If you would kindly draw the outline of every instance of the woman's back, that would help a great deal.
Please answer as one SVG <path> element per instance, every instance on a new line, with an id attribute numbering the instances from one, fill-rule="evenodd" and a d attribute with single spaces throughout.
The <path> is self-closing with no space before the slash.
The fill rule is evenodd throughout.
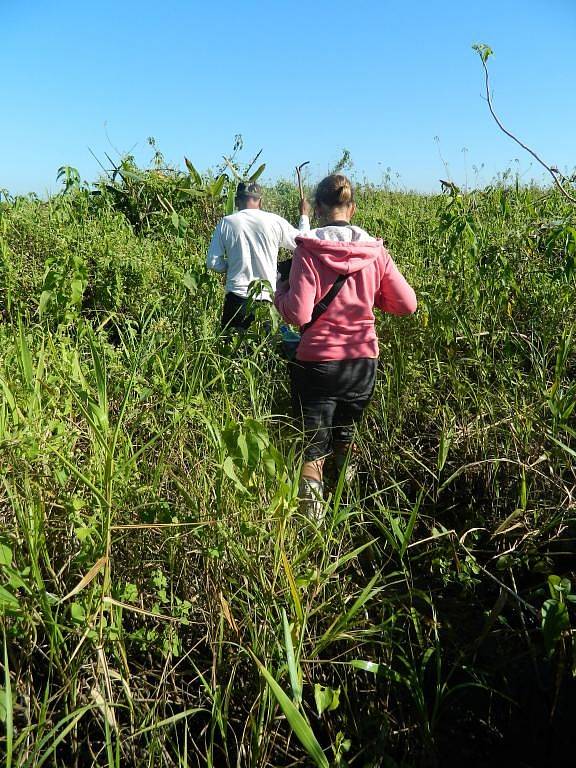
<path id="1" fill-rule="evenodd" d="M 285 319 L 294 324 L 302 326 L 309 322 L 315 305 L 328 294 L 339 274 L 347 277 L 326 311 L 303 334 L 298 350 L 298 360 L 307 361 L 350 359 L 378 356 L 378 344 L 374 324 L 373 306 L 397 314 L 408 314 L 414 311 L 416 304 L 414 292 L 402 276 L 380 240 L 376 240 L 363 230 L 351 226 L 326 226 L 311 231 L 309 236 L 297 238 L 297 246 L 292 265 L 289 286 L 280 286 L 276 296 L 276 305 Z"/>

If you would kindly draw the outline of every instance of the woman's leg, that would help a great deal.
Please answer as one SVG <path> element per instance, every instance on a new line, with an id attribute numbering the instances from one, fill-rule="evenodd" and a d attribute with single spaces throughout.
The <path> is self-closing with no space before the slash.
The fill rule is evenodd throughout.
<path id="1" fill-rule="evenodd" d="M 346 479 L 349 483 L 354 479 L 357 470 L 354 456 L 356 447 L 354 441 L 357 428 L 361 421 L 365 410 L 372 397 L 376 380 L 377 360 L 365 358 L 347 361 L 343 364 L 342 389 L 333 417 L 333 443 L 334 461 L 338 474 L 346 467 Z"/>
<path id="2" fill-rule="evenodd" d="M 324 458 L 308 461 L 303 462 L 301 474 L 302 476 L 319 482 L 323 482 L 323 472 Z"/>
<path id="3" fill-rule="evenodd" d="M 323 469 L 325 457 L 331 453 L 331 430 L 336 401 L 326 390 L 326 363 L 306 363 L 295 361 L 290 367 L 293 413 L 294 417 L 302 424 L 304 435 L 304 461 L 302 466 L 299 493 L 302 511 L 311 518 L 320 521 L 324 515 L 323 494 Z"/>

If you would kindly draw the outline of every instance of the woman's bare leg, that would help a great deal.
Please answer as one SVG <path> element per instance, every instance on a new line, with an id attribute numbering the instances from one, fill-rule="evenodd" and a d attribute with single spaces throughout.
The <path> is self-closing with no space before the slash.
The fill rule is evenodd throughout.
<path id="1" fill-rule="evenodd" d="M 323 479 L 323 474 L 324 458 L 303 462 L 301 475 L 306 478 L 314 480 L 321 483 Z"/>
<path id="2" fill-rule="evenodd" d="M 300 509 L 306 516 L 317 524 L 321 524 L 324 518 L 325 512 L 323 497 L 323 472 L 324 458 L 303 462 L 299 486 Z"/>

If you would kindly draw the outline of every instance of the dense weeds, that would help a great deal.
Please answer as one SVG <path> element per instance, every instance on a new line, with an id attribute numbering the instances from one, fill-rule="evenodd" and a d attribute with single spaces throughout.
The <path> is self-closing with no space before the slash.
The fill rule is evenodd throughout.
<path id="1" fill-rule="evenodd" d="M 350 489 L 335 476 L 327 504 L 327 528 L 319 530 L 297 512 L 298 430 L 287 420 L 287 376 L 263 317 L 249 337 L 229 343 L 218 335 L 222 285 L 202 267 L 208 237 L 226 199 L 226 186 L 217 179 L 124 168 L 124 175 L 91 191 L 74 183 L 49 201 L 21 198 L 0 202 L 0 605 L 3 639 L 0 690 L 1 749 L 8 765 L 138 766 L 235 765 L 483 766 L 496 759 L 527 767 L 562 761 L 571 739 L 569 718 L 574 705 L 575 440 L 575 228 L 573 208 L 553 191 L 501 185 L 474 192 L 424 196 L 371 187 L 360 189 L 357 222 L 384 239 L 420 298 L 414 318 L 380 318 L 381 358 L 378 388 L 359 439 L 360 476 Z M 294 220 L 297 190 L 282 182 L 268 192 L 271 206 Z"/>

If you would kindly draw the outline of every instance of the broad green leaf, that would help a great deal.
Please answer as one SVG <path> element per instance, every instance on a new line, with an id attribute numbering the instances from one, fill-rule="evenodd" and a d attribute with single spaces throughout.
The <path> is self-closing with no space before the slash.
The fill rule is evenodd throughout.
<path id="1" fill-rule="evenodd" d="M 246 438 L 248 454 L 247 463 L 251 470 L 255 470 L 261 458 L 262 449 L 265 447 L 255 434 L 251 432 L 246 432 Z"/>
<path id="2" fill-rule="evenodd" d="M 46 311 L 51 301 L 54 293 L 50 290 L 44 290 L 41 294 L 38 307 L 39 314 L 41 318 Z"/>
<path id="3" fill-rule="evenodd" d="M 274 453 L 267 451 L 262 458 L 264 469 L 268 477 L 272 479 L 276 476 L 276 463 Z"/>
<path id="4" fill-rule="evenodd" d="M 2 586 L 0 586 L 0 607 L 10 610 L 17 610 L 20 605 L 18 598 Z"/>
<path id="5" fill-rule="evenodd" d="M 223 463 L 222 468 L 224 472 L 234 484 L 238 489 L 247 494 L 247 490 L 238 477 L 235 470 L 233 459 L 229 455 Z"/>
<path id="6" fill-rule="evenodd" d="M 185 163 L 190 175 L 194 182 L 198 187 L 202 186 L 202 178 L 191 162 L 185 157 Z"/>
<path id="7" fill-rule="evenodd" d="M 78 279 L 73 279 L 70 284 L 71 290 L 70 299 L 73 304 L 78 304 L 82 301 L 84 290 L 84 285 L 83 281 Z"/>
<path id="8" fill-rule="evenodd" d="M 248 181 L 250 182 L 254 182 L 261 176 L 264 171 L 266 167 L 266 163 L 260 165 L 254 173 L 249 177 Z"/>
<path id="9" fill-rule="evenodd" d="M 126 180 L 127 179 L 138 182 L 142 183 L 146 183 L 146 178 L 142 175 L 129 170 L 123 168 L 119 172 L 120 176 Z"/>
<path id="10" fill-rule="evenodd" d="M 339 705 L 340 687 L 333 689 L 329 687 L 318 684 L 315 684 L 314 693 L 317 710 L 319 715 L 322 715 L 324 711 L 332 711 L 337 709 Z"/>
<path id="11" fill-rule="evenodd" d="M 259 445 L 263 448 L 267 447 L 269 443 L 269 438 L 266 426 L 256 419 L 247 418 L 244 423 L 245 429 L 257 440 Z"/>
<path id="12" fill-rule="evenodd" d="M 77 602 L 73 602 L 70 606 L 70 612 L 72 620 L 77 623 L 81 623 L 85 621 L 86 613 L 83 605 Z"/>
<path id="13" fill-rule="evenodd" d="M 349 665 L 355 668 L 375 675 L 379 674 L 382 665 L 375 662 L 364 660 L 354 660 L 349 662 Z"/>
<path id="14" fill-rule="evenodd" d="M 208 191 L 211 197 L 215 199 L 219 198 L 222 193 L 223 188 L 227 178 L 225 174 L 222 174 L 209 186 Z"/>
<path id="15" fill-rule="evenodd" d="M 568 611 L 566 605 L 554 599 L 547 599 L 542 607 L 542 628 L 545 646 L 548 656 L 552 654 L 563 632 L 570 627 Z"/>
<path id="16" fill-rule="evenodd" d="M 96 529 L 92 526 L 79 526 L 74 529 L 74 532 L 79 541 L 82 542 L 88 538 L 96 533 Z"/>
<path id="17" fill-rule="evenodd" d="M 0 542 L 0 566 L 10 566 L 12 562 L 12 552 L 11 548 L 7 545 Z"/>
<path id="18" fill-rule="evenodd" d="M 476 50 L 480 56 L 484 64 L 492 54 L 493 56 L 493 50 L 488 46 L 484 44 L 477 44 L 472 47 Z"/>
<path id="19" fill-rule="evenodd" d="M 237 443 L 239 451 L 244 463 L 248 463 L 249 456 L 249 452 L 247 440 L 246 435 L 241 431 L 237 439 Z"/>
<path id="20" fill-rule="evenodd" d="M 555 575 L 549 575 L 548 580 L 549 588 L 552 599 L 558 599 L 558 592 L 567 595 L 571 593 L 571 583 L 569 579 Z"/>
<path id="21" fill-rule="evenodd" d="M 191 189 L 185 188 L 178 188 L 178 192 L 190 197 L 198 198 L 202 198 L 206 196 L 205 190 L 203 190 L 192 188 Z"/>
<path id="22" fill-rule="evenodd" d="M 186 272 L 183 277 L 182 280 L 183 285 L 193 294 L 195 293 L 198 287 L 198 282 L 195 276 L 188 272 Z"/>
<path id="23" fill-rule="evenodd" d="M 235 190 L 233 184 L 229 184 L 226 203 L 225 208 L 225 215 L 230 215 L 234 212 L 235 204 Z"/>
<path id="24" fill-rule="evenodd" d="M 136 602 L 138 598 L 138 590 L 137 585 L 131 582 L 127 582 L 125 585 L 121 595 L 122 600 L 126 602 Z"/>
<path id="25" fill-rule="evenodd" d="M 5 573 L 8 578 L 8 582 L 7 583 L 11 588 L 16 590 L 21 589 L 30 594 L 30 589 L 27 584 L 22 577 L 20 572 L 12 568 L 5 566 Z M 23 573 L 27 576 L 29 572 L 29 568 L 28 567 Z"/>

